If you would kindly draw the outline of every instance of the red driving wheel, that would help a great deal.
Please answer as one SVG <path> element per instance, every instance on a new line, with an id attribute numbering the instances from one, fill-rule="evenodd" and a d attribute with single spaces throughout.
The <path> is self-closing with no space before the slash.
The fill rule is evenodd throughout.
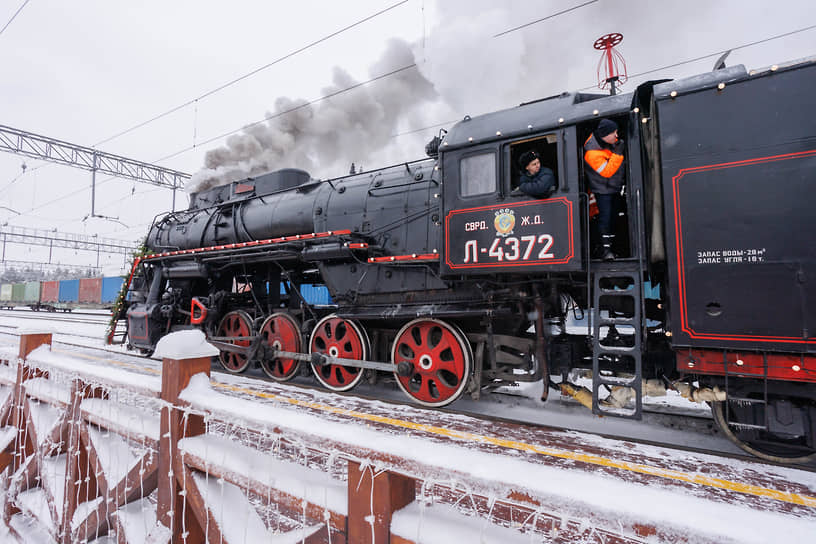
<path id="1" fill-rule="evenodd" d="M 216 336 L 220 337 L 235 338 L 245 338 L 251 336 L 252 329 L 250 316 L 246 312 L 239 310 L 228 312 L 224 317 L 223 317 L 217 330 Z M 231 373 L 237 374 L 243 372 L 249 365 L 249 358 L 245 355 L 238 353 L 227 351 L 220 351 L 219 360 L 224 369 Z M 236 346 L 247 347 L 250 345 L 250 340 L 224 340 Z"/>
<path id="2" fill-rule="evenodd" d="M 353 321 L 340 318 L 333 314 L 319 321 L 311 335 L 310 344 L 310 353 L 322 353 L 335 357 L 359 360 L 366 360 L 369 350 L 369 341 L 362 327 Z M 320 366 L 312 364 L 313 371 L 317 379 L 326 387 L 335 391 L 346 391 L 355 386 L 362 378 L 364 374 L 362 368 L 331 364 Z"/>
<path id="3" fill-rule="evenodd" d="M 261 326 L 260 334 L 266 344 L 279 350 L 290 352 L 301 352 L 302 343 L 299 324 L 295 318 L 282 312 L 270 315 Z M 299 361 L 295 359 L 278 357 L 261 360 L 260 365 L 264 373 L 274 380 L 283 382 L 289 380 L 295 376 L 299 367 Z"/>
<path id="4" fill-rule="evenodd" d="M 397 334 L 392 349 L 392 362 L 396 365 L 406 362 L 410 364 L 410 375 L 402 376 L 394 370 L 398 385 L 408 395 L 420 404 L 436 407 L 447 405 L 457 399 L 464 389 L 469 378 L 472 364 L 472 350 L 465 336 L 458 327 L 440 320 L 432 319 L 417 319 L 406 324 Z"/>

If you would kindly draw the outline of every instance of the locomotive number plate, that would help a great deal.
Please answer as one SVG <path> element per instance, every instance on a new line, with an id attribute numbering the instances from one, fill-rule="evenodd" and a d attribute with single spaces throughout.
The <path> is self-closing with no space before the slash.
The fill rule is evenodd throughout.
<path id="1" fill-rule="evenodd" d="M 445 267 L 448 271 L 475 272 L 481 269 L 516 268 L 520 271 L 530 271 L 531 267 L 557 268 L 563 270 L 580 269 L 580 258 L 576 258 L 578 242 L 575 237 L 577 229 L 577 220 L 574 203 L 568 197 L 557 197 L 549 199 L 463 209 L 450 211 L 445 219 Z"/>

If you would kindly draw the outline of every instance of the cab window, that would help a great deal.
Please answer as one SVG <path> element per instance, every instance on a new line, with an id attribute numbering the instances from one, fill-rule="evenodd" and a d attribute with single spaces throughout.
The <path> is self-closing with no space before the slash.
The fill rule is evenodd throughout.
<path id="1" fill-rule="evenodd" d="M 494 152 L 489 152 L 463 157 L 460 162 L 460 195 L 464 197 L 492 193 L 496 192 L 496 156 Z"/>
<path id="2" fill-rule="evenodd" d="M 553 172 L 557 184 L 558 176 L 558 139 L 556 134 L 548 134 L 541 137 L 532 138 L 514 142 L 510 145 L 511 169 L 511 190 L 519 187 L 521 175 L 524 173 L 524 168 L 520 164 L 520 160 L 523 154 L 529 151 L 534 151 L 540 158 L 542 168 L 549 168 Z"/>

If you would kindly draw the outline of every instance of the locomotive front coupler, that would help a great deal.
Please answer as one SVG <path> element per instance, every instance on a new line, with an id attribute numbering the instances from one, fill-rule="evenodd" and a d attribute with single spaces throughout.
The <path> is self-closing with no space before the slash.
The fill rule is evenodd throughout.
<path id="1" fill-rule="evenodd" d="M 396 366 L 389 362 L 368 361 L 335 357 L 322 353 L 313 353 L 309 354 L 279 350 L 271 346 L 267 346 L 267 355 L 271 358 L 278 358 L 295 359 L 301 361 L 306 361 L 316 366 L 337 365 L 390 372 L 398 370 L 399 365 Z"/>

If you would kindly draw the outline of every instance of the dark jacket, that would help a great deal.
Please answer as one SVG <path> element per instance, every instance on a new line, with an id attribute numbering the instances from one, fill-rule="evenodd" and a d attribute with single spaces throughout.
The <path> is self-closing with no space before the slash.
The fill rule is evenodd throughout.
<path id="1" fill-rule="evenodd" d="M 624 169 L 622 165 L 624 160 L 623 151 L 623 145 L 621 141 L 613 146 L 597 139 L 593 132 L 584 145 L 585 172 L 592 192 L 598 194 L 611 194 L 619 192 L 624 182 Z"/>
<path id="2" fill-rule="evenodd" d="M 525 171 L 521 175 L 519 189 L 527 195 L 538 198 L 545 198 L 549 197 L 555 188 L 556 184 L 554 173 L 548 168 L 542 166 L 538 173 L 532 176 Z"/>

